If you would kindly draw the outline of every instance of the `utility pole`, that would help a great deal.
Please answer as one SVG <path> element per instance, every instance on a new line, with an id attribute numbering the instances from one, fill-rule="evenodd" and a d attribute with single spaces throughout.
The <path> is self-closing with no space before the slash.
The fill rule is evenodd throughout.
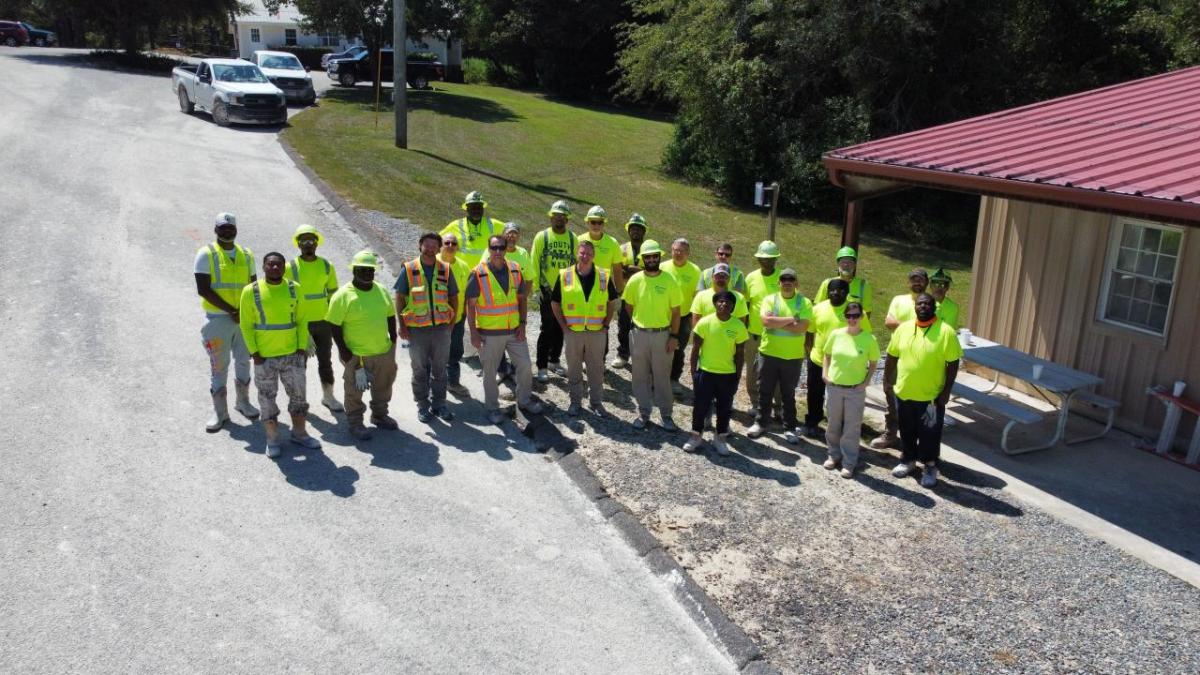
<path id="1" fill-rule="evenodd" d="M 406 69 L 407 63 L 406 34 L 406 0 L 393 0 L 394 18 L 393 52 L 394 56 L 393 75 L 395 126 L 395 146 L 404 149 L 408 148 L 406 85 L 407 87 Z"/>
<path id="2" fill-rule="evenodd" d="M 773 182 L 769 188 L 771 195 L 771 200 L 768 231 L 768 241 L 775 241 L 777 208 L 779 196 L 779 182 Z"/>

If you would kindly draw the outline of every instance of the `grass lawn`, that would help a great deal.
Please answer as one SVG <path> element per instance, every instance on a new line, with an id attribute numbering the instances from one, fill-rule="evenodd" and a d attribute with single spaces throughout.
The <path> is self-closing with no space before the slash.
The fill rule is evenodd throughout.
<path id="1" fill-rule="evenodd" d="M 624 242 L 623 224 L 632 212 L 641 213 L 649 221 L 649 236 L 665 246 L 679 235 L 691 240 L 694 261 L 704 267 L 712 264 L 714 247 L 723 240 L 734 243 L 737 263 L 748 272 L 756 267 L 751 253 L 766 234 L 767 212 L 730 206 L 706 190 L 666 176 L 659 168 L 661 154 L 671 135 L 670 122 L 608 109 L 563 103 L 535 93 L 489 86 L 437 83 L 435 91 L 409 91 L 409 151 L 395 149 L 391 109 L 384 107 L 376 124 L 370 88 L 332 89 L 319 106 L 293 118 L 284 135 L 311 167 L 352 203 L 437 229 L 461 215 L 461 197 L 470 190 L 482 190 L 490 203 L 489 215 L 524 224 L 523 244 L 528 246 L 536 230 L 548 225 L 547 210 L 552 201 L 565 198 L 573 205 L 575 230 L 582 232 L 582 216 L 592 204 L 602 204 L 609 214 L 609 232 Z M 882 315 L 891 296 L 906 289 L 906 272 L 917 264 L 933 269 L 945 264 L 956 280 L 951 294 L 965 307 L 970 281 L 970 252 L 933 251 L 871 233 L 869 210 L 860 253 L 860 271 L 874 284 L 876 313 Z M 840 224 L 781 218 L 776 233 L 785 264 L 797 268 L 802 291 L 811 298 L 821 279 L 834 273 L 833 255 L 840 242 Z"/>

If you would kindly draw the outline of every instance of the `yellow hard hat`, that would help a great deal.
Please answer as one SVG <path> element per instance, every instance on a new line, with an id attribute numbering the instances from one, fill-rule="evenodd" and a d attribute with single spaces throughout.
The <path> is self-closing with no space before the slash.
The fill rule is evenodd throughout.
<path id="1" fill-rule="evenodd" d="M 301 224 L 296 230 L 293 237 L 293 243 L 298 246 L 298 241 L 300 235 L 307 234 L 316 235 L 318 247 L 323 243 L 323 237 L 315 227 L 307 224 Z"/>
<path id="2" fill-rule="evenodd" d="M 639 250 L 639 259 L 646 255 L 652 255 L 657 254 L 661 256 L 663 252 L 660 245 L 654 240 L 647 239 L 642 244 Z"/>
<path id="3" fill-rule="evenodd" d="M 367 250 L 363 250 L 354 255 L 349 264 L 351 270 L 356 267 L 371 267 L 377 269 L 380 267 L 378 257 L 374 252 Z"/>

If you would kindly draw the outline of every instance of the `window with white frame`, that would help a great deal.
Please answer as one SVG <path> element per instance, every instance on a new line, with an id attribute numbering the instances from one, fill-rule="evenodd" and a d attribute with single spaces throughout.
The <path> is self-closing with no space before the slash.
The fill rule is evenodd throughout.
<path id="1" fill-rule="evenodd" d="M 285 29 L 285 42 L 284 40 L 286 46 L 297 46 L 297 29 Z"/>
<path id="2" fill-rule="evenodd" d="M 250 28 L 250 41 L 253 43 L 261 43 L 261 36 L 260 29 L 256 28 Z"/>
<path id="3" fill-rule="evenodd" d="M 328 47 L 336 47 L 340 45 L 341 39 L 340 35 L 336 33 L 318 33 L 318 42 L 319 46 Z"/>
<path id="4" fill-rule="evenodd" d="M 1127 219 L 1116 219 L 1107 257 L 1100 315 L 1102 320 L 1161 336 L 1166 334 L 1178 272 L 1183 232 L 1181 228 L 1156 223 Z"/>

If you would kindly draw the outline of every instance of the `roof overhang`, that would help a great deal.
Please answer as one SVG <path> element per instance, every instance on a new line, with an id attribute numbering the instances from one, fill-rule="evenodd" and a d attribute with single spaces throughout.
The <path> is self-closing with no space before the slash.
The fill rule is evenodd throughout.
<path id="1" fill-rule="evenodd" d="M 1200 227 L 1200 206 L 1186 201 L 1151 198 L 1103 191 L 945 171 L 853 159 L 826 154 L 822 159 L 832 183 L 844 189 L 848 200 L 868 199 L 914 187 L 923 187 L 1022 200 L 1091 211 L 1103 212 Z"/>

